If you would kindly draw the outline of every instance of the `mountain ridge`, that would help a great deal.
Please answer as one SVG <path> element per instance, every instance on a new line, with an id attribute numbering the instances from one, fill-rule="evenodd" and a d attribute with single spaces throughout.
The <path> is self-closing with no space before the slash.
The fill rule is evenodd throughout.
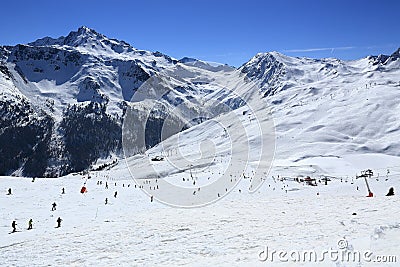
<path id="1" fill-rule="evenodd" d="M 129 106 L 140 107 L 141 103 L 130 102 L 135 93 L 152 75 L 176 76 L 168 86 L 165 96 L 159 99 L 152 99 L 164 112 L 163 116 L 154 113 L 149 131 L 151 138 L 147 139 L 146 146 L 152 146 L 160 141 L 161 122 L 174 110 L 183 110 L 176 113 L 175 119 L 177 124 L 187 127 L 223 112 L 223 107 L 200 105 L 206 95 L 219 94 L 223 96 L 220 100 L 236 107 L 238 102 L 234 96 L 224 93 L 225 89 L 216 87 L 206 88 L 212 80 L 209 76 L 225 67 L 214 67 L 198 60 L 193 66 L 183 64 L 172 58 L 159 52 L 151 52 L 133 49 L 124 42 L 115 41 L 84 26 L 64 37 L 40 39 L 27 45 L 5 46 L 1 47 L 0 100 L 5 105 L 15 104 L 15 108 L 24 111 L 21 115 L 27 123 L 23 123 L 12 116 L 4 116 L 0 122 L 1 127 L 6 129 L 8 134 L 21 129 L 34 129 L 45 133 L 38 139 L 29 139 L 27 130 L 15 139 L 15 149 L 8 146 L 10 134 L 0 136 L 1 160 L 8 163 L 0 167 L 0 173 L 7 174 L 38 176 L 57 176 L 76 171 L 82 171 L 90 167 L 98 159 L 117 155 L 121 155 L 121 128 L 123 114 Z M 36 164 L 39 169 L 25 168 L 27 163 L 32 159 L 32 155 L 44 161 Z M 35 147 L 46 135 L 45 148 L 41 150 L 42 155 L 38 156 L 34 153 Z M 37 114 L 46 114 L 51 123 L 40 124 L 43 120 L 39 115 L 29 116 L 30 110 L 38 110 Z M 145 108 L 135 108 L 138 117 L 152 107 L 145 104 Z M 193 73 L 200 72 L 205 75 L 202 83 L 198 83 Z M 112 143 L 105 137 L 110 135 L 117 139 Z M 82 166 L 76 158 L 86 157 Z M 76 146 L 85 147 L 85 150 L 76 150 Z M 192 116 L 203 118 L 199 120 L 191 120 Z M 137 147 L 137 152 L 142 151 L 145 147 Z M 119 51 L 116 47 L 124 47 L 123 51 Z M 24 149 L 31 152 L 21 153 Z M 10 108 L 7 112 L 16 112 Z M 91 147 L 84 144 L 91 143 Z"/>
<path id="2" fill-rule="evenodd" d="M 144 94 L 162 110 L 163 115 L 152 113 L 152 122 L 147 147 L 137 147 L 135 151 L 140 152 L 162 141 L 159 127 L 168 115 L 174 113 L 174 121 L 185 129 L 231 110 L 241 107 L 243 100 L 232 95 L 225 88 L 212 85 L 215 75 L 236 70 L 225 65 L 214 65 L 197 59 L 185 58 L 178 60 L 158 52 L 151 52 L 134 48 L 125 42 L 110 38 L 82 25 L 78 30 L 57 38 L 46 37 L 24 45 L 0 46 L 0 103 L 4 108 L 2 112 L 0 140 L 1 159 L 0 175 L 58 176 L 73 172 L 86 170 L 102 158 L 121 156 L 121 131 L 123 115 L 128 107 L 132 107 L 140 118 L 151 108 L 141 101 L 130 101 L 140 87 L 153 77 L 169 77 L 166 93 L 161 99 L 154 99 L 155 95 Z M 277 52 L 259 53 L 241 66 L 237 71 L 256 83 L 260 94 L 277 115 L 295 119 L 294 111 L 314 99 L 319 106 L 328 105 L 324 99 L 340 94 L 351 96 L 355 88 L 366 86 L 368 90 L 374 86 L 396 88 L 396 72 L 400 67 L 400 48 L 389 56 L 373 56 L 351 61 L 345 61 L 332 58 L 317 59 L 290 57 Z M 277 129 L 281 139 L 290 130 L 281 122 L 277 122 Z M 387 143 L 389 153 L 393 154 L 398 145 L 391 141 Z M 304 111 L 307 116 L 315 116 L 317 106 Z M 319 129 L 320 124 L 313 125 L 303 122 L 305 129 Z M 360 150 L 382 151 L 372 149 L 360 141 Z M 8 146 L 14 133 L 20 133 L 14 137 L 15 148 Z M 304 153 L 298 152 L 295 161 L 305 157 Z M 381 102 L 390 100 L 377 97 L 376 101 Z M 294 128 L 301 124 L 287 123 Z M 214 105 L 215 98 L 221 105 Z M 38 138 L 29 138 L 32 133 Z M 351 117 L 352 124 L 357 122 Z M 391 91 L 393 97 L 396 91 Z M 84 148 L 80 151 L 77 146 Z"/>

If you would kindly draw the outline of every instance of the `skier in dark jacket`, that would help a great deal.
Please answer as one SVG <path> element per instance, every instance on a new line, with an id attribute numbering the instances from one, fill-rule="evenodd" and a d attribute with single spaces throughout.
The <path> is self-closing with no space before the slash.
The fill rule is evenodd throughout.
<path id="1" fill-rule="evenodd" d="M 393 196 L 394 194 L 394 188 L 392 187 L 390 187 L 389 192 L 385 195 L 388 196 Z"/>
<path id="2" fill-rule="evenodd" d="M 28 230 L 31 230 L 33 227 L 33 221 L 31 218 L 28 222 Z"/>
<path id="3" fill-rule="evenodd" d="M 61 226 L 62 219 L 59 217 L 58 216 L 57 223 L 57 228 L 60 228 Z"/>
<path id="4" fill-rule="evenodd" d="M 58 205 L 54 202 L 52 205 L 52 209 L 50 210 L 55 211 L 56 209 L 56 205 Z"/>
<path id="5" fill-rule="evenodd" d="M 15 220 L 12 222 L 12 226 L 13 230 L 12 231 L 13 233 L 16 232 L 16 226 L 17 224 Z"/>

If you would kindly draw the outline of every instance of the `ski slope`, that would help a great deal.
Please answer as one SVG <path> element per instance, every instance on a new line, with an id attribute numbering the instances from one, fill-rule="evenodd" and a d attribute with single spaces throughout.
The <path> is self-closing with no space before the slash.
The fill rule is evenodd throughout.
<path id="1" fill-rule="evenodd" d="M 231 141 L 235 135 L 224 131 L 232 123 L 238 123 L 232 116 L 242 119 L 242 126 L 251 128 L 252 122 L 240 109 L 193 127 L 165 140 L 145 153 L 128 158 L 109 170 L 93 172 L 88 175 L 73 174 L 57 179 L 37 178 L 34 182 L 29 178 L 4 177 L 0 178 L 0 214 L 0 260 L 8 266 L 40 266 L 47 265 L 70 266 L 118 265 L 127 266 L 177 266 L 268 266 L 273 263 L 282 266 L 375 266 L 374 263 L 332 261 L 327 259 L 323 262 L 302 262 L 260 261 L 259 256 L 267 245 L 269 249 L 290 251 L 314 250 L 318 253 L 331 248 L 336 249 L 338 241 L 344 239 L 349 243 L 346 251 L 371 251 L 376 255 L 395 255 L 399 261 L 398 247 L 400 236 L 399 198 L 397 192 L 400 187 L 399 157 L 379 154 L 355 154 L 333 159 L 322 158 L 294 163 L 290 158 L 275 160 L 269 174 L 264 176 L 263 184 L 253 194 L 249 193 L 252 178 L 257 165 L 250 166 L 246 173 L 233 172 L 232 176 L 226 175 L 232 158 L 231 151 L 243 151 L 246 144 Z M 177 200 L 189 200 L 188 204 L 204 203 L 201 194 L 208 185 L 227 176 L 226 184 L 232 188 L 211 204 L 196 208 L 178 208 L 163 204 L 159 200 L 167 183 L 187 188 L 197 193 L 184 196 L 177 196 Z M 355 175 L 367 168 L 373 168 L 374 176 L 369 182 L 375 197 L 367 199 L 367 190 L 363 179 L 355 179 Z M 326 186 L 323 182 L 317 182 L 318 186 L 310 186 L 303 182 L 295 182 L 292 178 L 309 175 L 318 179 L 329 173 L 331 179 Z M 12 220 L 17 220 L 19 232 L 10 234 Z M 396 195 L 391 197 L 384 196 L 390 187 L 394 187 Z M 34 219 L 34 230 L 26 230 L 29 218 Z M 63 219 L 62 228 L 55 228 L 58 215 Z M 164 156 L 164 161 L 150 161 L 154 156 Z M 52 212 L 50 204 L 56 201 L 58 210 Z M 80 190 L 84 184 L 89 191 L 81 195 Z M 6 195 L 8 187 L 14 189 L 11 196 Z M 156 170 L 162 177 L 151 176 Z M 232 144 L 242 149 L 231 150 Z M 397 266 L 396 262 L 382 266 Z M 249 140 L 256 137 L 249 134 Z M 65 187 L 66 194 L 60 194 Z M 249 146 L 250 151 L 255 147 Z"/>
<path id="2" fill-rule="evenodd" d="M 31 100 L 38 107 L 53 97 L 54 117 L 59 119 L 63 106 L 106 94 L 110 102 L 108 112 L 120 112 L 116 102 L 130 99 L 136 79 L 119 79 L 120 71 L 125 73 L 133 61 L 150 73 L 161 69 L 170 84 L 162 84 L 172 92 L 165 104 L 168 108 L 165 113 L 188 121 L 206 113 L 210 119 L 172 136 L 145 152 L 119 160 L 115 167 L 87 174 L 71 174 L 59 179 L 0 177 L 0 263 L 5 266 L 175 266 L 179 265 L 202 266 L 268 266 L 273 263 L 282 266 L 374 266 L 378 263 L 329 261 L 319 262 L 263 262 L 258 259 L 264 248 L 289 251 L 338 249 L 338 240 L 347 241 L 346 251 L 372 251 L 374 255 L 396 255 L 397 262 L 382 266 L 398 266 L 400 233 L 399 200 L 400 181 L 399 106 L 399 59 L 376 64 L 376 59 L 370 57 L 353 61 L 342 61 L 335 59 L 313 59 L 288 57 L 275 52 L 257 55 L 238 70 L 251 76 L 253 82 L 243 83 L 244 75 L 230 76 L 233 71 L 225 66 L 214 66 L 189 59 L 173 63 L 167 56 L 134 49 L 127 44 L 110 39 L 83 27 L 66 38 L 45 38 L 30 44 L 27 48 L 47 46 L 66 52 L 79 52 L 86 61 L 78 70 L 67 64 L 63 72 L 71 76 L 41 78 L 54 71 L 44 62 L 35 62 L 44 72 L 26 71 L 31 81 L 26 84 L 14 68 L 14 63 L 8 63 L 15 80 L 1 78 L 0 85 L 5 90 L 1 97 Z M 158 100 L 157 92 L 145 91 L 133 104 L 144 116 L 152 107 L 148 98 Z M 355 178 L 365 169 L 373 169 L 374 175 L 368 182 L 375 197 L 369 199 L 364 180 Z M 295 180 L 307 177 L 316 178 L 316 187 Z M 17 220 L 18 232 L 10 234 L 12 220 Z M 84 80 L 90 76 L 95 76 L 102 89 L 97 90 L 93 80 Z M 177 110 L 172 103 L 189 96 Z M 390 187 L 395 187 L 395 196 L 385 197 Z M 26 230 L 29 218 L 33 218 L 33 230 Z M 58 216 L 63 219 L 61 228 L 55 228 Z M 223 112 L 216 103 L 224 105 L 231 112 Z M 81 195 L 80 190 L 84 184 L 89 191 Z M 51 211 L 52 202 L 57 202 L 57 211 Z M 6 195 L 8 188 L 12 188 L 13 195 Z M 34 68 L 29 59 L 25 65 Z M 102 158 L 96 165 L 108 162 Z M 321 180 L 330 177 L 327 185 Z M 157 157 L 163 157 L 161 161 L 152 161 Z M 99 57 L 102 64 L 95 65 Z M 195 110 L 193 115 L 186 111 Z"/>
<path id="3" fill-rule="evenodd" d="M 189 209 L 175 208 L 153 201 L 142 190 L 134 187 L 135 181 L 125 176 L 128 172 L 121 164 L 116 171 L 90 173 L 91 179 L 78 175 L 71 175 L 57 179 L 37 178 L 34 182 L 29 178 L 1 177 L 0 182 L 0 213 L 0 260 L 4 266 L 92 266 L 96 265 L 149 266 L 161 265 L 174 266 L 179 265 L 202 266 L 208 265 L 229 266 L 264 266 L 271 263 L 258 261 L 258 256 L 266 244 L 270 249 L 283 250 L 303 249 L 320 251 L 336 247 L 339 239 L 345 238 L 353 250 L 371 250 L 376 255 L 398 255 L 398 245 L 400 238 L 399 198 L 397 194 L 392 197 L 384 197 L 390 185 L 400 189 L 399 169 L 386 179 L 382 177 L 369 181 L 376 197 L 366 198 L 366 190 L 363 179 L 347 180 L 334 179 L 326 186 L 320 185 L 312 187 L 299 183 L 269 178 L 255 194 L 249 194 L 247 181 L 242 180 L 232 192 L 218 202 L 201 208 Z M 374 264 L 342 263 L 328 260 L 317 265 L 320 266 L 375 266 Z M 12 220 L 17 220 L 19 232 L 10 234 Z M 299 263 L 274 261 L 281 266 L 298 265 Z M 33 230 L 26 230 L 29 218 L 33 218 Z M 58 215 L 63 219 L 61 228 L 55 228 Z M 88 193 L 80 194 L 80 188 L 86 182 Z M 365 161 L 361 155 L 358 159 L 360 168 Z M 14 193 L 8 197 L 5 192 L 11 187 Z M 57 202 L 57 210 L 52 212 L 51 204 Z M 317 266 L 313 263 L 305 262 L 303 266 Z M 386 164 L 390 158 L 380 158 Z M 60 194 L 64 186 L 66 194 Z M 105 197 L 110 201 L 104 205 Z M 113 197 L 115 190 L 119 195 Z M 101 180 L 103 185 L 96 185 Z M 106 180 L 109 187 L 105 189 Z M 398 266 L 394 264 L 382 266 Z"/>

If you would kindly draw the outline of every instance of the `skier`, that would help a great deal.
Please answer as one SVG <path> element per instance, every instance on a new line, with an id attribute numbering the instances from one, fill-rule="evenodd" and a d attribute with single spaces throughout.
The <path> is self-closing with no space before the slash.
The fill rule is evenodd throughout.
<path id="1" fill-rule="evenodd" d="M 84 194 L 85 193 L 87 192 L 87 188 L 84 186 L 83 185 L 80 191 L 80 193 Z"/>
<path id="2" fill-rule="evenodd" d="M 17 224 L 15 220 L 12 222 L 12 226 L 13 230 L 12 231 L 13 233 L 16 232 L 16 226 Z"/>
<path id="3" fill-rule="evenodd" d="M 28 226 L 27 230 L 31 230 L 32 228 L 33 221 L 31 218 L 28 222 Z"/>
<path id="4" fill-rule="evenodd" d="M 105 201 L 105 205 L 109 204 L 108 203 L 108 198 L 106 198 Z"/>
<path id="5" fill-rule="evenodd" d="M 105 188 L 106 189 L 108 189 L 108 183 L 106 181 Z"/>
<path id="6" fill-rule="evenodd" d="M 152 195 L 150 199 L 151 201 L 152 203 L 153 201 L 153 197 Z"/>
<path id="7" fill-rule="evenodd" d="M 115 191 L 114 196 L 116 199 L 117 195 L 117 191 Z"/>
<path id="8" fill-rule="evenodd" d="M 10 189 L 9 187 L 7 195 L 11 195 L 12 193 L 11 187 Z"/>
<path id="9" fill-rule="evenodd" d="M 65 194 L 65 188 L 62 188 L 62 194 Z"/>
<path id="10" fill-rule="evenodd" d="M 394 188 L 392 187 L 390 187 L 389 192 L 385 195 L 388 196 L 393 196 L 394 194 Z"/>
<path id="11" fill-rule="evenodd" d="M 59 217 L 58 216 L 57 223 L 57 227 L 55 228 L 60 228 L 61 226 L 62 219 Z"/>
<path id="12" fill-rule="evenodd" d="M 54 202 L 52 205 L 52 207 L 51 211 L 55 211 L 56 209 L 56 205 L 58 205 Z"/>

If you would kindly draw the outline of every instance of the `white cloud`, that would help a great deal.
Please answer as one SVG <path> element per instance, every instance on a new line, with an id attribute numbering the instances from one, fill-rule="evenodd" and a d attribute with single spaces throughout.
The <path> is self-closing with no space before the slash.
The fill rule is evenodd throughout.
<path id="1" fill-rule="evenodd" d="M 310 52 L 325 51 L 329 51 L 333 52 L 335 50 L 348 50 L 357 48 L 352 46 L 348 46 L 346 47 L 334 47 L 318 48 L 314 48 L 298 49 L 284 50 L 284 52 L 289 52 L 287 53 L 296 52 Z"/>

